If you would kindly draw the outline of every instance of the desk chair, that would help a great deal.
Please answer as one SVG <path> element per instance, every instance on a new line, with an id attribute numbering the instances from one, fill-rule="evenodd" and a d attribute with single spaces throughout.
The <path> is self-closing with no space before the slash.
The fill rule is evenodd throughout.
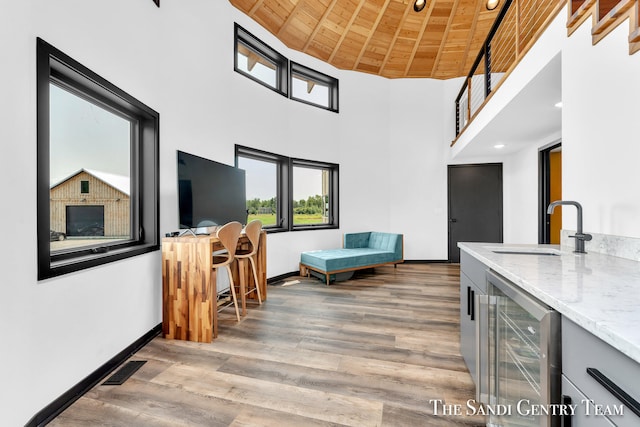
<path id="1" fill-rule="evenodd" d="M 248 223 L 245 228 L 245 233 L 251 244 L 251 248 L 247 250 L 236 251 L 235 257 L 238 263 L 238 268 L 240 280 L 240 284 L 242 308 L 242 315 L 246 316 L 246 296 L 255 291 L 257 294 L 259 304 L 262 304 L 256 266 L 254 258 L 258 250 L 262 228 L 262 222 L 256 219 Z M 254 287 L 247 290 L 246 277 L 243 273 L 247 267 L 246 265 L 248 259 L 252 269 L 254 281 Z"/>
<path id="2" fill-rule="evenodd" d="M 231 295 L 231 300 L 228 304 L 221 303 L 220 299 L 223 293 L 227 292 L 226 288 L 222 293 L 217 291 L 217 295 L 216 299 L 218 312 L 232 304 L 235 306 L 236 317 L 239 323 L 240 318 L 232 272 L 231 273 L 230 265 L 234 260 L 237 246 L 240 235 L 242 231 L 242 225 L 238 222 L 233 221 L 226 224 L 219 228 L 217 232 L 217 236 L 225 250 L 224 254 L 216 252 L 213 254 L 212 269 L 216 270 L 224 266 L 228 272 Z M 217 290 L 215 282 L 212 287 Z"/>

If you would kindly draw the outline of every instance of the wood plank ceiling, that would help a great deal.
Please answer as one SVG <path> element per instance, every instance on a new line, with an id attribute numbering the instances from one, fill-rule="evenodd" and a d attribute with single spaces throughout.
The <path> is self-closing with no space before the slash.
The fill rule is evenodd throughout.
<path id="1" fill-rule="evenodd" d="M 426 8 L 420 12 L 415 12 L 413 8 L 414 0 L 229 0 L 231 4 L 254 20 L 277 37 L 288 47 L 308 54 L 329 63 L 338 68 L 363 72 L 390 78 L 428 78 L 445 79 L 467 75 L 493 23 L 501 5 L 493 11 L 488 11 L 485 6 L 486 0 L 428 0 Z"/>

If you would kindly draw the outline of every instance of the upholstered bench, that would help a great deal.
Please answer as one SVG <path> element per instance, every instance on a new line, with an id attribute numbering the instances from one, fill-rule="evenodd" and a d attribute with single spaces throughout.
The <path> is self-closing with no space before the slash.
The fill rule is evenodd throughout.
<path id="1" fill-rule="evenodd" d="M 325 276 L 327 285 L 341 273 L 370 268 L 387 264 L 397 264 L 403 262 L 403 234 L 377 232 L 362 232 L 344 234 L 343 248 L 337 249 L 309 251 L 301 253 L 300 266 L 300 276 L 309 276 L 311 271 L 319 273 Z"/>

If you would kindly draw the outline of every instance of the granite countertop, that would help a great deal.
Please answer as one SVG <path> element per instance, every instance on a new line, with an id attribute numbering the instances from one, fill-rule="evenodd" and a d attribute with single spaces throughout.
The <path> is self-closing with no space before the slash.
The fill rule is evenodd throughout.
<path id="1" fill-rule="evenodd" d="M 639 363 L 640 357 L 640 262 L 632 260 L 596 253 L 578 254 L 573 253 L 573 248 L 555 245 L 521 245 L 486 243 L 458 243 L 460 248 L 563 315 Z M 494 250 L 510 250 L 534 251 L 549 251 L 557 253 L 557 256 L 541 255 L 527 255 L 511 253 L 496 253 Z"/>

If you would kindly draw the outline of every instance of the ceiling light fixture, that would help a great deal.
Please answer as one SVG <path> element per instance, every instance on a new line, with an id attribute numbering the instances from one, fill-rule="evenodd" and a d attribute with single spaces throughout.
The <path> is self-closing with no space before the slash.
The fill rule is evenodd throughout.
<path id="1" fill-rule="evenodd" d="M 563 104 L 561 100 L 560 102 L 558 102 L 555 104 L 553 105 L 558 108 L 562 108 Z"/>
<path id="2" fill-rule="evenodd" d="M 492 10 L 496 9 L 500 2 L 500 0 L 487 0 L 486 5 L 487 10 Z"/>
<path id="3" fill-rule="evenodd" d="M 501 149 L 505 147 L 505 145 L 503 144 L 498 144 L 494 145 L 494 148 L 497 149 Z"/>
<path id="4" fill-rule="evenodd" d="M 423 10 L 426 6 L 426 0 L 415 0 L 414 6 L 413 7 L 415 12 L 419 12 Z"/>

